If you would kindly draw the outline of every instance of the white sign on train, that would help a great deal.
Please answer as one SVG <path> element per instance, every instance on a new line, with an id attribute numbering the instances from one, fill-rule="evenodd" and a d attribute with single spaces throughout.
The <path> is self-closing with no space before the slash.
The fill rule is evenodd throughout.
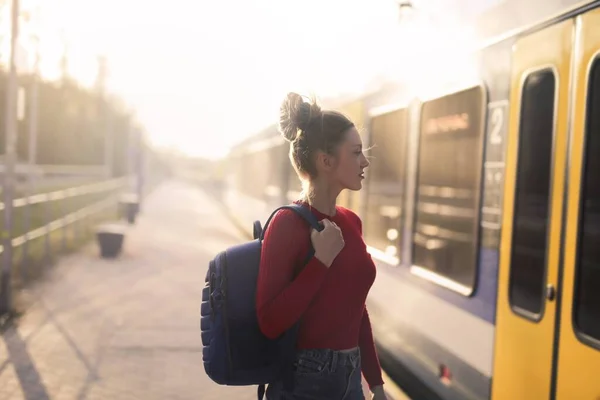
<path id="1" fill-rule="evenodd" d="M 469 115 L 466 113 L 459 113 L 461 114 L 456 114 L 438 117 L 427 120 L 425 127 L 425 134 L 434 134 L 452 132 L 459 130 L 467 130 L 469 127 Z"/>
<path id="2" fill-rule="evenodd" d="M 489 144 L 498 146 L 502 145 L 506 136 L 506 129 L 507 125 L 506 121 L 508 105 L 508 101 L 504 100 L 502 101 L 490 102 L 488 106 L 489 118 L 488 122 Z"/>

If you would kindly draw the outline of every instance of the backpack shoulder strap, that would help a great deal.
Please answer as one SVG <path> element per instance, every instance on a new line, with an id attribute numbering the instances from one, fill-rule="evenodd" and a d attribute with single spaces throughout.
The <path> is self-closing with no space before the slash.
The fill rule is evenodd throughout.
<path id="1" fill-rule="evenodd" d="M 291 204 L 289 205 L 281 206 L 274 210 L 266 222 L 262 230 L 260 237 L 261 243 L 264 238 L 265 233 L 270 222 L 277 212 L 282 209 L 287 209 L 291 210 L 295 212 L 299 215 L 314 229 L 318 231 L 322 231 L 323 227 L 314 215 L 309 209 L 304 206 L 296 204 Z"/>
<path id="2" fill-rule="evenodd" d="M 275 209 L 266 222 L 264 227 L 260 235 L 259 240 L 262 244 L 266 230 L 271 220 L 279 210 L 283 209 L 287 209 L 291 210 L 295 212 L 299 215 L 314 229 L 320 232 L 324 229 L 315 216 L 307 207 L 297 204 L 293 203 L 293 204 L 282 206 Z M 306 257 L 304 264 L 305 264 L 314 256 L 314 250 L 311 244 L 309 252 Z"/>

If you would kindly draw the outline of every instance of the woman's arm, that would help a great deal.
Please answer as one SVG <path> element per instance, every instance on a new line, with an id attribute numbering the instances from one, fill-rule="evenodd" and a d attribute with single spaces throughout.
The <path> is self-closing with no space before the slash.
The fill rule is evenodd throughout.
<path id="1" fill-rule="evenodd" d="M 359 345 L 361 353 L 362 371 L 371 391 L 375 392 L 376 387 L 383 385 L 383 382 L 380 363 L 377 354 L 373 338 L 369 315 L 366 306 L 365 307 L 361 323 L 359 338 Z"/>
<path id="2" fill-rule="evenodd" d="M 261 331 L 268 337 L 273 339 L 278 337 L 296 323 L 308 307 L 315 294 L 320 287 L 326 275 L 327 267 L 313 256 L 294 280 L 294 274 L 299 262 L 303 262 L 310 247 L 310 230 L 306 222 L 290 210 L 282 210 L 275 215 L 267 228 L 262 246 L 261 261 L 257 284 L 257 308 L 258 320 Z"/>

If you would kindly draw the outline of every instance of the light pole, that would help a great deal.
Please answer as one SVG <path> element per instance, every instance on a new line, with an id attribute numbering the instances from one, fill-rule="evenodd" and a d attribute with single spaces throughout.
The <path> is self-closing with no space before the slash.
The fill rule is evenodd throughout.
<path id="1" fill-rule="evenodd" d="M 35 45 L 34 62 L 31 86 L 31 91 L 29 109 L 29 133 L 28 159 L 30 166 L 30 172 L 37 162 L 37 148 L 38 126 L 38 79 L 40 59 L 39 44 L 39 36 L 35 35 L 32 38 Z M 34 191 L 34 176 L 31 172 L 29 175 L 29 187 L 30 191 Z"/>
<path id="2" fill-rule="evenodd" d="M 105 56 L 98 56 L 98 72 L 96 84 L 96 89 L 100 96 L 100 101 L 103 106 L 103 112 L 105 117 L 104 148 L 104 156 L 105 178 L 108 179 L 112 178 L 113 150 L 113 126 L 112 116 L 109 98 L 106 88 L 106 81 L 108 77 L 108 62 Z"/>
<path id="3" fill-rule="evenodd" d="M 23 276 L 26 272 L 25 266 L 29 262 L 29 246 L 28 233 L 31 228 L 31 207 L 29 207 L 29 197 L 35 193 L 35 189 L 37 177 L 36 171 L 37 151 L 38 121 L 38 92 L 39 54 L 39 37 L 33 34 L 32 38 L 35 47 L 33 72 L 32 73 L 29 100 L 28 147 L 28 163 L 27 186 L 27 204 L 24 210 L 25 221 L 25 241 L 23 244 L 23 256 L 25 260 L 25 264 L 23 267 Z"/>
<path id="4" fill-rule="evenodd" d="M 11 275 L 13 251 L 12 246 L 13 210 L 13 204 L 15 180 L 14 174 L 17 136 L 16 104 L 17 100 L 16 48 L 18 36 L 19 0 L 12 0 L 9 70 L 6 95 L 5 140 L 5 179 L 3 191 L 4 195 L 4 228 L 2 232 L 2 239 L 3 247 L 2 251 L 3 259 L 2 273 L 0 285 L 0 315 L 10 313 L 12 309 Z"/>
<path id="5" fill-rule="evenodd" d="M 24 262 L 22 266 L 22 273 L 24 280 L 26 277 L 26 267 L 29 263 L 29 245 L 28 234 L 31 229 L 31 209 L 29 206 L 29 197 L 35 193 L 35 189 L 37 178 L 36 169 L 37 157 L 38 117 L 38 80 L 40 57 L 40 38 L 37 30 L 39 25 L 40 5 L 38 4 L 27 15 L 26 21 L 29 28 L 29 39 L 33 46 L 33 52 L 34 60 L 28 97 L 27 100 L 29 110 L 28 115 L 28 162 L 26 206 L 23 211 L 24 212 L 25 240 L 22 246 L 22 251 Z"/>

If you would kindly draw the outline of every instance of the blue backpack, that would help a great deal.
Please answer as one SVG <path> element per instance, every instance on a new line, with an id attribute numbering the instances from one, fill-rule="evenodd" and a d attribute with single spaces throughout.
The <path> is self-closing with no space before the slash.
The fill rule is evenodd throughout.
<path id="1" fill-rule="evenodd" d="M 300 205 L 292 204 L 277 208 L 268 219 L 263 230 L 259 221 L 254 221 L 254 240 L 243 244 L 233 246 L 220 253 L 210 262 L 202 293 L 201 316 L 201 332 L 203 347 L 203 361 L 206 374 L 218 384 L 239 386 L 250 385 L 258 385 L 258 399 L 262 400 L 265 393 L 265 384 L 282 381 L 287 388 L 291 387 L 293 372 L 292 368 L 299 322 L 275 340 L 270 339 L 263 335 L 259 327 L 256 308 L 256 286 L 260 264 L 262 240 L 269 223 L 279 209 L 289 209 L 295 211 L 313 228 L 319 231 L 323 229 L 316 218 L 307 208 Z M 306 258 L 305 263 L 314 255 L 312 247 Z"/>

